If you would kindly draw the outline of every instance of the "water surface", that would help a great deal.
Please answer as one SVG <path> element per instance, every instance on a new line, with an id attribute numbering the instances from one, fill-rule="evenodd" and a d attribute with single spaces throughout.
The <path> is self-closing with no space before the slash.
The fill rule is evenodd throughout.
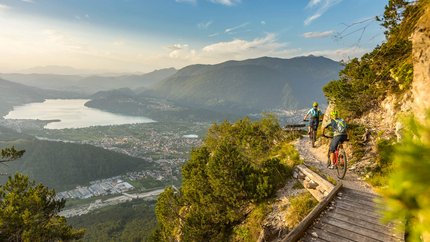
<path id="1" fill-rule="evenodd" d="M 145 123 L 156 122 L 146 117 L 140 117 L 121 115 L 103 111 L 97 109 L 86 107 L 84 104 L 90 99 L 48 99 L 41 103 L 31 103 L 16 107 L 3 118 L 8 119 L 59 120 L 55 122 L 51 122 L 44 127 L 50 129 L 81 128 L 93 126 L 99 126 L 114 125 L 138 123 Z"/>

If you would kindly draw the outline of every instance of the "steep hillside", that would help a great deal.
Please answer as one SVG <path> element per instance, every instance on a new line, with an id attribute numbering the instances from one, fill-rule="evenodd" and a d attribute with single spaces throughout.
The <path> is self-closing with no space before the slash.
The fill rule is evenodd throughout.
<path id="1" fill-rule="evenodd" d="M 16 172 L 20 172 L 29 176 L 33 179 L 49 187 L 61 190 L 70 189 L 80 184 L 84 184 L 90 181 L 114 176 L 135 170 L 149 169 L 154 166 L 147 161 L 89 145 L 45 141 L 37 140 L 31 136 L 20 134 L 8 129 L 0 127 L 0 148 L 9 147 L 13 145 L 18 149 L 22 149 L 27 150 L 21 159 L 8 163 L 8 166 L 2 167 L 1 172 L 12 174 Z M 3 181 L 8 178 L 3 176 Z"/>
<path id="2" fill-rule="evenodd" d="M 311 101 L 316 100 L 321 102 L 325 100 L 320 88 L 329 81 L 338 77 L 338 73 L 341 68 L 340 64 L 324 57 L 307 56 L 288 59 L 283 59 L 266 57 L 241 61 L 230 61 L 215 65 L 192 65 L 179 70 L 176 74 L 154 86 L 152 94 L 161 97 L 181 102 L 190 105 L 223 111 L 228 110 L 240 111 L 243 113 L 278 108 L 296 108 L 307 107 Z"/>
<path id="3" fill-rule="evenodd" d="M 428 96 L 430 84 L 429 79 L 429 27 L 425 12 L 429 10 L 425 0 L 414 3 L 390 1 L 381 24 L 387 28 L 386 37 L 386 42 L 361 58 L 352 60 L 341 73 L 339 80 L 331 82 L 324 87 L 324 91 L 331 104 L 326 112 L 335 108 L 341 112 L 341 116 L 347 119 L 350 124 L 351 145 L 353 166 L 361 175 L 366 176 L 373 185 L 385 185 L 384 177 L 390 172 L 391 159 L 390 155 L 394 144 L 402 138 L 403 118 L 411 114 L 423 119 L 427 108 L 430 107 Z"/>

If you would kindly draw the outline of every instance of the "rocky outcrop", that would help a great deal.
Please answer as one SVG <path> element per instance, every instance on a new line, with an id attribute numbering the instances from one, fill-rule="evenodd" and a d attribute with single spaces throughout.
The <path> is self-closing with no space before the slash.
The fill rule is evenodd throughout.
<path id="1" fill-rule="evenodd" d="M 430 108 L 430 39 L 430 8 L 426 8 L 426 11 L 419 21 L 416 30 L 412 36 L 413 50 L 414 77 L 412 85 L 413 101 L 413 107 L 414 113 L 418 118 L 422 120 L 425 116 L 425 110 Z"/>

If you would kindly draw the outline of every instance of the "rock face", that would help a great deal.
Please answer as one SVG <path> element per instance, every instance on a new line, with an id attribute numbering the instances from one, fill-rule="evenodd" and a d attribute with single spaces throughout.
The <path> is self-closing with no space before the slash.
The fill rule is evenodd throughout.
<path id="1" fill-rule="evenodd" d="M 426 8 L 426 13 L 422 16 L 417 25 L 417 29 L 412 36 L 413 50 L 414 76 L 412 86 L 412 90 L 414 102 L 413 105 L 414 113 L 419 119 L 423 119 L 425 116 L 425 110 L 430 108 L 430 39 L 430 8 Z"/>

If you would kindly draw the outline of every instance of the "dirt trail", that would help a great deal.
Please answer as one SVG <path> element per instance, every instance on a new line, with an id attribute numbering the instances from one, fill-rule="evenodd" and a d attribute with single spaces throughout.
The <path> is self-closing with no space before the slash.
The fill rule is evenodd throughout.
<path id="1" fill-rule="evenodd" d="M 315 167 L 322 171 L 324 174 L 328 174 L 332 177 L 337 179 L 336 172 L 337 171 L 328 169 L 326 165 L 327 161 L 327 155 L 328 145 L 320 145 L 318 141 L 316 143 L 316 148 L 312 148 L 308 136 L 304 136 L 294 144 L 299 153 L 301 158 L 303 159 L 306 165 Z M 363 191 L 371 193 L 375 193 L 369 184 L 365 183 L 359 176 L 352 172 L 353 171 L 348 170 L 345 176 L 342 180 L 343 186 L 351 189 Z"/>

